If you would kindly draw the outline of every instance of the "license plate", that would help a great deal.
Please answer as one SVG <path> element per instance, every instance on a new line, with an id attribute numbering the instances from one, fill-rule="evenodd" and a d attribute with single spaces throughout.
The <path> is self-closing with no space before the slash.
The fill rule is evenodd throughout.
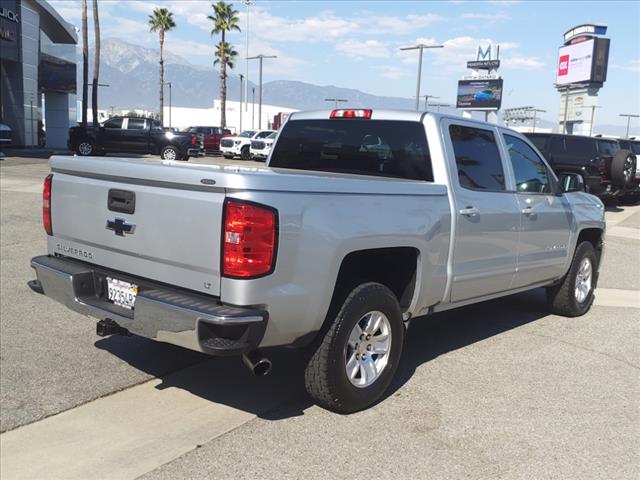
<path id="1" fill-rule="evenodd" d="M 106 277 L 108 290 L 108 300 L 117 305 L 129 309 L 133 309 L 138 291 L 138 286 L 134 284 L 110 277 Z"/>

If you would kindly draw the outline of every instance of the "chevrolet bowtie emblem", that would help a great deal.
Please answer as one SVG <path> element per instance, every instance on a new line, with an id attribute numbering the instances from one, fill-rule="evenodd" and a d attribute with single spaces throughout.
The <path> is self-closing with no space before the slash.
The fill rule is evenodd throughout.
<path id="1" fill-rule="evenodd" d="M 113 230 L 117 236 L 125 236 L 125 234 L 133 234 L 136 226 L 133 224 L 126 223 L 125 219 L 117 218 L 114 220 L 107 220 L 106 229 Z"/>

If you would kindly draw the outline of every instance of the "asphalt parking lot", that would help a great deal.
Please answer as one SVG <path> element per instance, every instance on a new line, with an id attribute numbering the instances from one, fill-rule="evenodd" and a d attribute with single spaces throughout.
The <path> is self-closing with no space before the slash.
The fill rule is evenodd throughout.
<path id="1" fill-rule="evenodd" d="M 607 213 L 607 248 L 594 307 L 583 317 L 571 319 L 546 314 L 543 291 L 533 291 L 413 321 L 399 373 L 387 397 L 373 408 L 350 416 L 339 416 L 312 405 L 303 390 L 301 354 L 293 351 L 274 351 L 274 372 L 268 377 L 254 379 L 237 358 L 213 358 L 137 337 L 95 337 L 95 322 L 30 291 L 25 283 L 33 277 L 28 260 L 46 251 L 41 221 L 41 184 L 49 169 L 44 159 L 8 158 L 0 161 L 0 283 L 0 461 L 2 478 L 221 478 L 351 478 L 370 475 L 376 478 L 481 478 L 640 479 L 640 206 L 612 208 Z M 243 166 L 262 166 L 242 161 Z"/>

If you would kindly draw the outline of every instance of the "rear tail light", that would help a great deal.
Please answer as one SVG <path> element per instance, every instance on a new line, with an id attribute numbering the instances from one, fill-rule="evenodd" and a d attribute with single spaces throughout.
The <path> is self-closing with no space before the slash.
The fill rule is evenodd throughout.
<path id="1" fill-rule="evenodd" d="M 43 226 L 46 232 L 49 236 L 53 235 L 52 231 L 51 210 L 51 190 L 53 174 L 49 174 L 44 180 L 43 193 L 43 208 L 42 212 L 43 218 Z"/>
<path id="2" fill-rule="evenodd" d="M 197 138 L 196 134 L 191 134 L 191 144 L 194 145 L 196 144 Z"/>
<path id="3" fill-rule="evenodd" d="M 275 267 L 278 221 L 277 212 L 269 207 L 234 199 L 226 199 L 224 208 L 223 225 L 222 272 L 225 277 L 249 279 L 271 274 Z"/>
<path id="4" fill-rule="evenodd" d="M 372 109 L 336 109 L 331 112 L 330 117 L 331 119 L 340 118 L 359 118 L 370 119 L 372 115 Z"/>

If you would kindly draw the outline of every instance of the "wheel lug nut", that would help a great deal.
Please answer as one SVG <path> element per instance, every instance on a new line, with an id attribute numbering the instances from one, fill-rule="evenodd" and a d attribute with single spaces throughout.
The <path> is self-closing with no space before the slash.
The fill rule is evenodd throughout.
<path id="1" fill-rule="evenodd" d="M 370 344 L 368 345 L 367 346 L 367 350 L 369 350 L 370 351 L 372 347 Z"/>
<path id="2" fill-rule="evenodd" d="M 371 335 L 370 334 L 366 336 L 366 340 L 370 340 L 371 339 Z"/>
<path id="3" fill-rule="evenodd" d="M 360 355 L 356 353 L 355 357 L 357 358 L 355 359 L 360 359 Z"/>
<path id="4" fill-rule="evenodd" d="M 362 333 L 359 338 L 362 340 L 363 340 L 365 339 L 365 335 L 366 334 Z"/>

